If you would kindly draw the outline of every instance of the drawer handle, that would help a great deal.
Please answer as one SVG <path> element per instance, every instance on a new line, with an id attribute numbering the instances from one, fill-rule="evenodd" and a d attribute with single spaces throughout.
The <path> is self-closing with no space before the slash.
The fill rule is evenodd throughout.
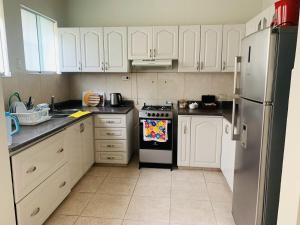
<path id="1" fill-rule="evenodd" d="M 31 213 L 31 217 L 33 217 L 37 215 L 40 211 L 40 207 L 38 207 Z"/>
<path id="2" fill-rule="evenodd" d="M 229 134 L 229 125 L 226 125 L 225 128 L 225 133 L 228 134 Z"/>
<path id="3" fill-rule="evenodd" d="M 65 180 L 63 183 L 59 185 L 59 188 L 62 188 L 67 184 Z"/>
<path id="4" fill-rule="evenodd" d="M 115 145 L 107 145 L 108 148 L 115 148 Z"/>
<path id="5" fill-rule="evenodd" d="M 62 153 L 64 150 L 64 148 L 62 148 L 58 150 L 57 153 Z"/>
<path id="6" fill-rule="evenodd" d="M 115 157 L 107 157 L 107 159 L 111 160 L 115 159 Z"/>
<path id="7" fill-rule="evenodd" d="M 106 123 L 110 124 L 114 124 L 116 122 L 114 121 L 106 121 Z"/>
<path id="8" fill-rule="evenodd" d="M 35 172 L 37 169 L 37 168 L 38 167 L 34 166 L 30 168 L 26 171 L 27 174 Z"/>
<path id="9" fill-rule="evenodd" d="M 112 136 L 116 136 L 118 134 L 112 133 L 106 133 L 106 135 Z"/>

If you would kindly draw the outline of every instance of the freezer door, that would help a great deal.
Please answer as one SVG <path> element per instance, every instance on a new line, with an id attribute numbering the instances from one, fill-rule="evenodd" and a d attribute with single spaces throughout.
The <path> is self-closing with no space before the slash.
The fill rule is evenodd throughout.
<path id="1" fill-rule="evenodd" d="M 240 91 L 241 97 L 249 99 L 260 102 L 271 101 L 272 88 L 272 84 L 274 71 L 274 67 L 276 48 L 276 35 L 271 33 L 271 29 L 265 29 L 265 30 L 258 32 L 243 39 L 242 44 L 241 70 Z"/>
<path id="2" fill-rule="evenodd" d="M 263 138 L 263 126 L 266 107 L 263 104 L 243 99 L 240 99 L 240 111 L 239 115 L 240 121 L 239 127 L 240 131 L 240 139 L 237 143 L 235 162 L 234 187 L 233 190 L 233 214 L 236 224 L 237 225 L 256 225 L 257 210 L 259 209 L 258 205 L 258 196 L 260 196 L 260 180 L 261 158 L 263 146 L 262 142 Z"/>

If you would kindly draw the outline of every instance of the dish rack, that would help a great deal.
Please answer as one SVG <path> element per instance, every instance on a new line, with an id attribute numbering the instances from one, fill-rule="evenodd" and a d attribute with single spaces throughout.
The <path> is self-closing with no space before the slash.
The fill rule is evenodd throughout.
<path id="1" fill-rule="evenodd" d="M 20 123 L 20 125 L 36 125 L 49 120 L 51 119 L 51 116 L 49 116 L 49 112 L 50 108 L 45 108 L 38 111 L 31 110 L 25 113 L 12 113 L 12 115 L 15 115 L 18 119 Z"/>

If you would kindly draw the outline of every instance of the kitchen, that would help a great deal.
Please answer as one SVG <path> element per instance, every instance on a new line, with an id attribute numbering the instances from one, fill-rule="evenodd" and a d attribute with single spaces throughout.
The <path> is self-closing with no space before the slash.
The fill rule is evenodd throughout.
<path id="1" fill-rule="evenodd" d="M 272 22 L 280 26 L 288 25 L 274 19 L 275 7 L 277 15 L 282 3 L 298 9 L 299 5 L 291 1 L 284 1 L 276 4 L 272 1 L 241 1 L 231 0 L 228 4 L 212 1 L 203 5 L 197 1 L 189 0 L 189 4 L 180 1 L 172 2 L 147 1 L 137 2 L 94 0 L 85 1 L 73 0 L 57 1 L 3 0 L 1 32 L 2 55 L 1 64 L 4 107 L 9 124 L 21 123 L 20 127 L 9 126 L 9 132 L 18 131 L 7 139 L 12 144 L 7 147 L 1 145 L 1 160 L 6 187 L 2 194 L 6 199 L 0 219 L 1 224 L 125 224 L 246 225 L 275 224 L 277 220 L 281 167 L 285 132 L 289 83 L 288 75 L 294 67 L 297 32 L 295 27 L 279 29 L 271 34 L 269 27 Z M 272 68 L 272 60 L 264 55 L 270 56 L 276 59 L 277 83 L 242 76 L 247 73 L 252 73 L 250 65 L 245 69 L 245 63 L 258 65 L 263 60 L 266 75 Z M 255 127 L 262 116 L 271 118 L 274 132 L 270 131 L 269 148 L 265 147 L 265 141 L 259 142 L 259 138 L 267 136 Z M 36 109 L 35 114 L 47 113 L 34 121 L 23 120 L 20 109 L 24 101 L 27 107 Z M 259 170 L 263 170 L 269 156 L 273 159 L 269 166 L 272 176 L 259 176 Z M 256 155 L 244 156 L 239 147 L 256 149 Z M 295 25 L 298 20 L 298 10 L 293 10 L 290 17 Z M 257 105 L 254 121 L 248 105 Z M 266 158 L 264 149 L 276 151 Z M 271 186 L 266 191 L 258 190 L 264 187 L 264 183 Z M 251 37 L 259 38 L 261 46 L 253 41 Z M 277 193 L 270 200 L 268 191 Z M 272 88 L 260 93 L 264 85 Z M 271 126 L 261 122 L 263 129 Z M 269 69 L 265 68 L 266 63 L 271 63 Z M 281 41 L 271 41 L 279 36 Z M 253 146 L 253 138 L 259 143 Z M 250 168 L 242 166 L 250 162 Z M 274 108 L 268 108 L 270 102 Z M 14 115 L 19 118 L 14 122 Z M 0 123 L 3 130 L 7 129 Z"/>

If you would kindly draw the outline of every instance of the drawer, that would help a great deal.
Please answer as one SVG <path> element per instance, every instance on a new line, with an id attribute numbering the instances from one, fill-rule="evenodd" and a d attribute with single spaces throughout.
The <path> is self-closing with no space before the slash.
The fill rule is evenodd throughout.
<path id="1" fill-rule="evenodd" d="M 15 201 L 18 202 L 40 184 L 55 171 L 64 164 L 67 160 L 67 154 L 64 148 L 64 134 L 65 133 L 61 132 L 39 143 L 12 157 L 12 169 L 14 184 Z"/>
<path id="2" fill-rule="evenodd" d="M 96 152 L 96 163 L 112 163 L 126 164 L 127 162 L 127 154 L 123 152 Z"/>
<path id="3" fill-rule="evenodd" d="M 95 127 L 124 127 L 125 129 L 126 125 L 126 115 L 111 115 L 107 114 L 105 115 L 96 115 L 95 118 Z"/>
<path id="4" fill-rule="evenodd" d="M 127 141 L 125 140 L 96 140 L 95 142 L 95 146 L 96 152 L 126 152 L 127 150 Z"/>
<path id="5" fill-rule="evenodd" d="M 95 128 L 95 139 L 113 140 L 118 139 L 126 139 L 127 137 L 126 132 L 126 128 Z"/>
<path id="6" fill-rule="evenodd" d="M 45 221 L 59 205 L 66 197 L 70 193 L 70 189 L 68 173 L 68 165 L 67 163 L 58 170 L 46 180 L 27 196 L 21 201 L 16 205 L 16 209 L 17 215 L 18 225 L 42 225 Z"/>

